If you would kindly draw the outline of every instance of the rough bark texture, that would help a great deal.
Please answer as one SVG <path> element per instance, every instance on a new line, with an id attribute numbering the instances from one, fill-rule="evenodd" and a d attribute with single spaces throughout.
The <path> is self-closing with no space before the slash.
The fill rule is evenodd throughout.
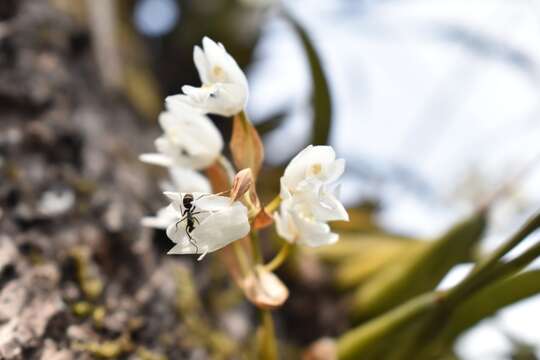
<path id="1" fill-rule="evenodd" d="M 184 346 L 189 330 L 181 324 L 175 279 L 189 269 L 159 254 L 153 245 L 153 232 L 139 227 L 139 218 L 157 208 L 162 199 L 148 169 L 137 160 L 138 153 L 149 150 L 157 132 L 156 126 L 141 120 L 121 96 L 108 93 L 101 86 L 93 58 L 88 32 L 51 7 L 47 1 L 13 1 L 0 2 L 0 351 L 1 359 L 64 359 L 101 357 L 116 358 L 128 357 L 158 359 L 161 354 L 173 358 L 184 358 L 197 350 L 196 346 Z"/>

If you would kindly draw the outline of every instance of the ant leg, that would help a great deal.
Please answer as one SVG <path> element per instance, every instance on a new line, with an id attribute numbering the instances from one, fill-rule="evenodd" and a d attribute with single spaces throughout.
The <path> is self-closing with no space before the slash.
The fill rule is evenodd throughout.
<path id="1" fill-rule="evenodd" d="M 201 255 L 197 258 L 197 261 L 201 261 L 206 255 L 208 252 L 208 246 L 205 246 L 203 249 L 203 251 Z"/>
<path id="2" fill-rule="evenodd" d="M 188 232 L 185 233 L 187 234 L 189 243 L 194 246 L 196 250 L 196 254 L 200 253 L 199 252 L 199 248 L 195 241 L 193 239 L 190 233 Z"/>
<path id="3" fill-rule="evenodd" d="M 180 219 L 180 220 L 176 222 L 175 227 L 177 231 L 178 229 L 178 224 L 187 219 L 187 216 L 184 216 L 184 217 Z"/>

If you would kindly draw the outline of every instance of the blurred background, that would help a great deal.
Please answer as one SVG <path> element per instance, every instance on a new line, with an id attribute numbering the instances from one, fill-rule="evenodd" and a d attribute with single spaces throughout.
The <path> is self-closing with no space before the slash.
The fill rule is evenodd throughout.
<path id="1" fill-rule="evenodd" d="M 281 1 L 263 0 L 65 0 L 31 1 L 4 0 L 0 5 L 0 160 L 2 171 L 0 223 L 2 234 L 16 239 L 19 251 L 47 253 L 46 244 L 35 245 L 32 231 L 42 231 L 52 239 L 67 213 L 72 229 L 86 229 L 85 236 L 144 238 L 148 241 L 164 241 L 164 235 L 137 228 L 138 218 L 158 209 L 163 202 L 156 184 L 162 174 L 142 165 L 134 165 L 138 153 L 150 151 L 159 131 L 156 120 L 165 96 L 179 92 L 183 84 L 200 85 L 192 59 L 192 49 L 205 35 L 221 42 L 245 70 L 250 84 L 249 114 L 264 138 L 267 174 L 261 186 L 268 200 L 277 189 L 280 171 L 297 152 L 309 143 L 330 144 L 348 162 L 340 197 L 349 208 L 368 216 L 373 225 L 393 234 L 420 239 L 435 238 L 507 184 L 506 192 L 492 207 L 487 233 L 477 253 L 493 250 L 540 206 L 540 2 L 535 0 L 453 0 L 341 0 L 329 2 L 310 0 Z M 536 296 L 505 308 L 461 335 L 455 343 L 456 356 L 463 359 L 540 358 L 540 297 Z M 448 288 L 464 277 L 473 265 L 465 263 L 455 266 L 437 287 Z M 343 329 L 344 325 L 303 336 L 289 330 L 294 342 L 305 344 Z M 230 121 L 214 118 L 227 139 L 230 133 Z M 514 256 L 540 237 L 536 233 L 510 255 Z M 339 295 L 331 295 L 326 307 L 338 302 Z M 100 218 L 99 230 L 92 228 L 92 218 Z M 294 318 L 294 302 L 284 312 Z M 242 321 L 234 311 L 228 321 Z M 278 320 L 278 327 L 287 328 L 287 320 Z M 107 251 L 125 251 L 114 246 Z"/>

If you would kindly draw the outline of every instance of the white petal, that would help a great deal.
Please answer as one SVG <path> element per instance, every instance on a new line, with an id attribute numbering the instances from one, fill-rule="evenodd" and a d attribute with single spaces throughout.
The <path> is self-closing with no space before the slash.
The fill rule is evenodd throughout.
<path id="1" fill-rule="evenodd" d="M 337 180 L 343 174 L 345 170 L 345 166 L 346 162 L 345 159 L 338 159 L 329 165 L 327 169 L 325 182 L 333 182 Z"/>
<path id="2" fill-rule="evenodd" d="M 170 190 L 187 193 L 199 192 L 204 193 L 211 193 L 211 186 L 209 180 L 205 176 L 198 172 L 188 168 L 174 166 L 169 168 L 169 172 L 172 185 Z"/>
<path id="3" fill-rule="evenodd" d="M 335 243 L 339 238 L 337 234 L 331 232 L 329 226 L 325 223 L 311 220 L 301 216 L 296 213 L 292 213 L 295 223 L 298 227 L 300 235 L 298 239 L 298 243 L 301 244 L 314 247 Z"/>
<path id="4" fill-rule="evenodd" d="M 199 246 L 207 247 L 209 252 L 215 251 L 225 246 L 234 241 L 244 237 L 249 233 L 250 227 L 247 212 L 247 207 L 236 201 L 233 205 L 226 209 L 214 213 L 209 216 L 196 227 L 192 234 L 194 238 Z"/>
<path id="5" fill-rule="evenodd" d="M 141 154 L 139 157 L 140 161 L 150 164 L 168 167 L 172 165 L 172 161 L 170 157 L 166 155 L 158 153 L 147 153 L 145 154 Z"/>
<path id="6" fill-rule="evenodd" d="M 213 163 L 220 154 L 224 145 L 222 136 L 219 131 L 208 117 L 198 114 L 192 115 L 186 118 L 179 116 L 167 110 L 160 115 L 160 122 L 166 133 L 155 141 L 155 145 L 159 152 L 169 157 L 172 163 L 178 166 L 192 168 L 197 170 L 206 168 Z"/>
<path id="7" fill-rule="evenodd" d="M 276 228 L 276 232 L 277 232 L 279 236 L 283 238 L 289 242 L 294 242 L 295 239 L 298 233 L 297 229 L 295 228 L 294 224 L 290 215 L 287 211 L 282 211 L 274 214 L 274 219 Z"/>
<path id="8" fill-rule="evenodd" d="M 191 233 L 193 245 L 185 232 L 185 226 L 177 225 L 173 224 L 168 227 L 167 234 L 172 240 L 179 244 L 168 252 L 172 254 L 197 253 L 201 254 L 218 250 L 232 242 L 244 237 L 249 233 L 250 227 L 246 207 L 238 202 L 237 202 L 225 209 L 212 213 L 195 226 L 195 230 Z"/>
<path id="9" fill-rule="evenodd" d="M 176 192 L 171 192 L 167 191 L 163 193 L 166 196 L 173 202 L 182 203 L 183 196 L 182 193 Z"/>
<path id="10" fill-rule="evenodd" d="M 200 109 L 206 113 L 211 113 L 226 116 L 231 116 L 236 114 L 243 110 L 247 101 L 247 89 L 241 85 L 230 83 L 216 83 L 209 86 L 205 86 L 201 88 L 197 88 L 189 86 L 181 87 L 187 97 L 178 99 L 184 102 Z"/>
<path id="11" fill-rule="evenodd" d="M 333 165 L 335 158 L 335 153 L 331 146 L 317 146 L 309 145 L 291 160 L 284 173 L 285 183 L 289 189 L 294 189 L 298 183 L 307 177 L 313 177 L 325 181 L 327 180 L 328 176 L 327 172 L 330 170 L 332 176 L 339 172 L 341 162 L 337 165 Z"/>
<path id="12" fill-rule="evenodd" d="M 201 81 L 203 84 L 207 84 L 209 81 L 209 76 L 208 78 L 209 70 L 209 65 L 207 61 L 206 56 L 202 49 L 198 46 L 194 46 L 193 58 L 194 62 L 200 77 Z"/>
<path id="13" fill-rule="evenodd" d="M 166 232 L 167 235 L 172 241 L 181 245 L 189 245 L 189 242 L 187 240 L 187 235 L 185 221 L 181 222 L 178 222 L 181 220 L 177 218 L 175 222 L 172 223 L 167 227 Z"/>
<path id="14" fill-rule="evenodd" d="M 347 212 L 342 204 L 333 193 L 327 190 L 325 185 L 314 179 L 305 179 L 299 183 L 293 199 L 303 211 L 310 214 L 316 219 L 320 221 L 334 221 L 341 220 L 348 221 L 349 217 Z"/>
<path id="15" fill-rule="evenodd" d="M 142 226 L 150 227 L 160 229 L 166 229 L 167 227 L 178 219 L 178 213 L 170 204 L 169 206 L 162 208 L 158 211 L 154 217 L 144 217 L 141 221 Z"/>
<path id="16" fill-rule="evenodd" d="M 227 197 L 209 194 L 211 195 L 206 194 L 195 198 L 195 202 L 196 206 L 202 210 L 209 211 L 217 211 L 225 209 L 232 205 L 231 199 Z"/>
<path id="17" fill-rule="evenodd" d="M 215 43 L 214 41 L 207 37 L 203 37 L 203 46 L 206 57 L 208 62 L 209 68 L 209 79 L 213 82 L 221 82 L 226 80 L 226 74 L 223 68 L 227 61 L 227 54 L 224 48 Z M 216 68 L 220 68 L 219 72 L 214 71 Z"/>

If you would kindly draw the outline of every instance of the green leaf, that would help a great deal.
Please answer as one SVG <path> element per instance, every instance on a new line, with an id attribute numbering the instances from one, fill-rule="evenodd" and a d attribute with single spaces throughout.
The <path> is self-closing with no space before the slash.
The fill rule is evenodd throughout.
<path id="1" fill-rule="evenodd" d="M 444 333 L 444 338 L 447 343 L 451 343 L 460 334 L 482 320 L 494 314 L 499 310 L 509 305 L 513 304 L 536 294 L 540 293 L 540 270 L 533 270 L 524 272 L 498 282 L 481 290 L 469 299 L 464 301 L 456 310 L 451 319 Z"/>
<path id="2" fill-rule="evenodd" d="M 428 246 L 409 258 L 398 261 L 378 273 L 357 291 L 355 295 L 353 313 L 359 319 L 373 317 L 386 311 L 408 299 L 434 288 L 453 266 L 469 259 L 473 248 L 480 240 L 486 225 L 486 219 L 484 213 L 474 215 L 450 229 L 445 235 L 432 242 Z"/>
<path id="3" fill-rule="evenodd" d="M 303 47 L 306 54 L 310 69 L 313 88 L 312 99 L 313 117 L 313 129 L 311 143 L 315 145 L 324 145 L 328 143 L 331 128 L 332 116 L 332 105 L 328 82 L 322 66 L 320 58 L 310 37 L 304 27 L 295 19 L 289 14 L 285 12 L 285 17 L 290 23 L 300 38 Z"/>
<path id="4" fill-rule="evenodd" d="M 283 112 L 278 112 L 270 116 L 262 121 L 257 123 L 255 126 L 255 128 L 261 137 L 262 136 L 272 131 L 280 126 L 284 121 L 286 117 L 288 112 L 282 111 Z"/>
<path id="5" fill-rule="evenodd" d="M 338 360 L 369 359 L 381 359 L 381 353 L 386 353 L 391 350 L 389 344 L 398 345 L 394 340 L 402 334 L 406 334 L 410 327 L 422 322 L 422 319 L 436 307 L 438 303 L 438 295 L 434 293 L 428 293 L 417 297 L 390 311 L 370 321 L 347 332 L 340 337 L 337 342 Z"/>

